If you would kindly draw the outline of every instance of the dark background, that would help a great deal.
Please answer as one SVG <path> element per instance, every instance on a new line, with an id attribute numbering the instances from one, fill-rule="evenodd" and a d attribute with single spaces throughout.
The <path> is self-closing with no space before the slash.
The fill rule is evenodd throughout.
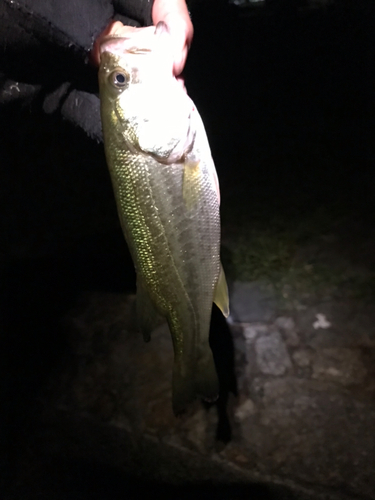
<path id="1" fill-rule="evenodd" d="M 250 215 L 253 206 L 264 207 L 265 219 L 282 210 L 311 211 L 322 205 L 338 204 L 343 212 L 356 212 L 365 227 L 373 222 L 374 178 L 374 87 L 375 8 L 372 2 L 339 2 L 323 9 L 298 9 L 298 2 L 279 1 L 241 15 L 239 9 L 217 2 L 197 3 L 192 13 L 195 27 L 195 37 L 186 68 L 187 87 L 205 122 L 221 184 L 224 213 L 226 200 L 236 200 Z M 81 291 L 90 290 L 125 292 L 134 290 L 134 271 L 119 227 L 102 145 L 86 137 L 84 132 L 61 120 L 58 115 L 46 116 L 34 100 L 5 104 L 0 111 L 1 262 L 2 321 L 4 329 L 1 351 L 6 374 L 2 388 L 3 445 L 4 486 L 19 478 L 20 456 L 40 410 L 40 395 L 67 349 L 65 336 L 59 333 L 58 320 L 74 303 Z M 84 472 L 72 482 L 81 485 L 84 499 L 86 477 Z M 108 483 L 123 486 L 109 474 Z"/>

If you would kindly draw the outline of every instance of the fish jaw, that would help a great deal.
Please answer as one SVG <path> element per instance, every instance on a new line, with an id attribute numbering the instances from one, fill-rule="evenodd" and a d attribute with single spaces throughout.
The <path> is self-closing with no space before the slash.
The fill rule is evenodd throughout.
<path id="1" fill-rule="evenodd" d="M 119 98 L 116 108 L 116 113 L 119 121 L 123 123 L 127 131 L 126 136 L 132 147 L 142 153 L 151 155 L 161 163 L 176 163 L 184 160 L 193 147 L 195 138 L 195 131 L 192 125 L 192 116 L 195 111 L 192 101 L 181 89 L 175 79 L 171 79 L 168 84 L 161 87 L 139 84 L 125 92 Z M 123 111 L 126 110 L 126 116 Z"/>

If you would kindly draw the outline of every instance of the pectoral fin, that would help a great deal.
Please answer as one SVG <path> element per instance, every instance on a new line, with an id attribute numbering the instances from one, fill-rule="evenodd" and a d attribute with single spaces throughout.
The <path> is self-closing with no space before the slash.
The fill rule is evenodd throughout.
<path id="1" fill-rule="evenodd" d="M 217 306 L 222 312 L 225 318 L 229 316 L 229 303 L 228 288 L 224 271 L 222 266 L 220 263 L 220 271 L 219 276 L 214 295 L 214 302 Z"/>
<path id="2" fill-rule="evenodd" d="M 151 332 L 154 330 L 164 322 L 164 319 L 157 311 L 151 300 L 149 295 L 142 282 L 141 278 L 137 277 L 137 291 L 136 302 L 137 316 L 138 326 L 143 336 L 145 342 L 150 341 L 151 337 Z"/>
<path id="3" fill-rule="evenodd" d="M 184 166 L 183 183 L 183 199 L 186 207 L 189 212 L 197 205 L 200 194 L 199 185 L 201 181 L 201 176 L 202 174 L 199 161 L 187 161 Z"/>

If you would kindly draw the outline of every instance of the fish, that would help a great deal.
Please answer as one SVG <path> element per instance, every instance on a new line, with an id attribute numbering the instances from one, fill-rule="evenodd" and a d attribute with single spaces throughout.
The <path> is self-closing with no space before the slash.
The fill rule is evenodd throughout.
<path id="1" fill-rule="evenodd" d="M 218 179 L 204 125 L 195 105 L 172 73 L 173 59 L 168 28 L 163 22 L 154 27 L 143 28 L 127 36 L 109 36 L 103 39 L 100 48 L 99 89 L 104 147 L 122 229 L 132 257 L 136 272 L 136 307 L 139 326 L 145 341 L 149 341 L 153 330 L 161 318 L 168 323 L 172 338 L 174 354 L 172 378 L 172 408 L 176 415 L 182 414 L 197 397 L 209 401 L 216 401 L 219 391 L 219 384 L 213 356 L 209 343 L 210 322 L 213 302 L 220 308 L 226 318 L 229 314 L 228 288 L 220 259 L 220 196 Z"/>

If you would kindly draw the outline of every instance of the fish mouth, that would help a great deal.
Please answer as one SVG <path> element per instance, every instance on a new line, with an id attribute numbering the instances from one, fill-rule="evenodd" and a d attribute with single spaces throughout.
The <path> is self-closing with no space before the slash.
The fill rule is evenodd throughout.
<path id="1" fill-rule="evenodd" d="M 117 54 L 123 54 L 126 52 L 136 54 L 146 54 L 151 52 L 155 46 L 155 36 L 157 40 L 165 33 L 169 34 L 169 30 L 167 26 L 164 22 L 159 22 L 156 27 L 152 26 L 144 28 L 139 28 L 127 27 L 126 32 L 122 30 L 119 33 L 117 29 L 103 37 L 100 43 L 99 50 L 100 55 L 105 52 L 113 52 Z"/>
<path id="2" fill-rule="evenodd" d="M 122 55 L 126 53 L 141 55 L 146 55 L 152 52 L 153 40 L 147 36 L 142 35 L 139 33 L 132 33 L 131 36 L 115 35 L 116 34 L 105 36 L 102 40 L 99 47 L 99 52 L 101 56 L 105 51 L 116 55 Z"/>

